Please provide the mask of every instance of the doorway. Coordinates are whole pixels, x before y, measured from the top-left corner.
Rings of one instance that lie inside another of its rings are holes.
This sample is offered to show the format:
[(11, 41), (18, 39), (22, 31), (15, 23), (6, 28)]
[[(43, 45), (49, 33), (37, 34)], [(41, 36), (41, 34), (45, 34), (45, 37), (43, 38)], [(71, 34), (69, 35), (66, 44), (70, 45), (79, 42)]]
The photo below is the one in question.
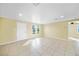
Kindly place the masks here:
[(26, 23), (21, 22), (17, 22), (17, 40), (23, 40), (27, 38), (27, 28)]

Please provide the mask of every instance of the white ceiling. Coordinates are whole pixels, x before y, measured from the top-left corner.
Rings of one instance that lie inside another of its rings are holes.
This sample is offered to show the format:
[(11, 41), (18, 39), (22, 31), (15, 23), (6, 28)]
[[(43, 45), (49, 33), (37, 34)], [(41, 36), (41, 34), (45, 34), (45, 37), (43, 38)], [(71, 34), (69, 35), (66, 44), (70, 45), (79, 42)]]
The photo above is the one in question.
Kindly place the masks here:
[(79, 17), (79, 4), (77, 3), (41, 3), (36, 7), (31, 3), (7, 3), (9, 4), (5, 3), (0, 3), (0, 16), (7, 17), (8, 18), (15, 19), (23, 21), (29, 21), (37, 23), (42, 23), (43, 24), (53, 22), (59, 21), (66, 20), (74, 18)]

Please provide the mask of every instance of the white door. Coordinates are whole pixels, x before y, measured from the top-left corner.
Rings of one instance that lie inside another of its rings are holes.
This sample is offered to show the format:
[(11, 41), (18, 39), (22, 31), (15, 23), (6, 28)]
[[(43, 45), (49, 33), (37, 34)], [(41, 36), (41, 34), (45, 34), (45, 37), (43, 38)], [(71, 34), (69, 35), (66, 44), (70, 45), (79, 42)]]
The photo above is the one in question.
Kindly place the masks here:
[(22, 40), (27, 38), (27, 29), (26, 26), (27, 28), (26, 23), (18, 22), (17, 22), (17, 40)]

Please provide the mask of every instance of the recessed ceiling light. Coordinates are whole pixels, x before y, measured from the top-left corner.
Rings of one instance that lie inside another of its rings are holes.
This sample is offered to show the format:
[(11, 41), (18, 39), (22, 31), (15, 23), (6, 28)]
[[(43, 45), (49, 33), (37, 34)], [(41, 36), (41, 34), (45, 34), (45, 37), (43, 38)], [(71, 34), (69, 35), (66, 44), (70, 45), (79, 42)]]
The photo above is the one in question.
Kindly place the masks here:
[(77, 19), (75, 17), (71, 19)]
[(36, 8), (39, 4), (40, 3), (33, 3), (33, 4)]
[(60, 16), (60, 18), (64, 18), (66, 16)]
[(19, 16), (22, 16), (22, 13), (19, 13)]

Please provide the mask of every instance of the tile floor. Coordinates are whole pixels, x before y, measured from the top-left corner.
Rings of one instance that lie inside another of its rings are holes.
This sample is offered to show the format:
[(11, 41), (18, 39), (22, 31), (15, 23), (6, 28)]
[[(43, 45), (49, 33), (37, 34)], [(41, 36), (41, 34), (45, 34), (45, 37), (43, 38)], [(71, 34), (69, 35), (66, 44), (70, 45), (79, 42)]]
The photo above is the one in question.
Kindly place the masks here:
[(75, 43), (77, 42), (70, 40), (60, 40), (56, 39), (42, 38), (34, 38), (36, 39), (25, 40), (14, 43), (9, 44), (0, 46), (0, 55), (3, 56), (78, 56), (79, 55), (78, 51), (79, 53), (79, 48), (77, 43), (79, 42)]

